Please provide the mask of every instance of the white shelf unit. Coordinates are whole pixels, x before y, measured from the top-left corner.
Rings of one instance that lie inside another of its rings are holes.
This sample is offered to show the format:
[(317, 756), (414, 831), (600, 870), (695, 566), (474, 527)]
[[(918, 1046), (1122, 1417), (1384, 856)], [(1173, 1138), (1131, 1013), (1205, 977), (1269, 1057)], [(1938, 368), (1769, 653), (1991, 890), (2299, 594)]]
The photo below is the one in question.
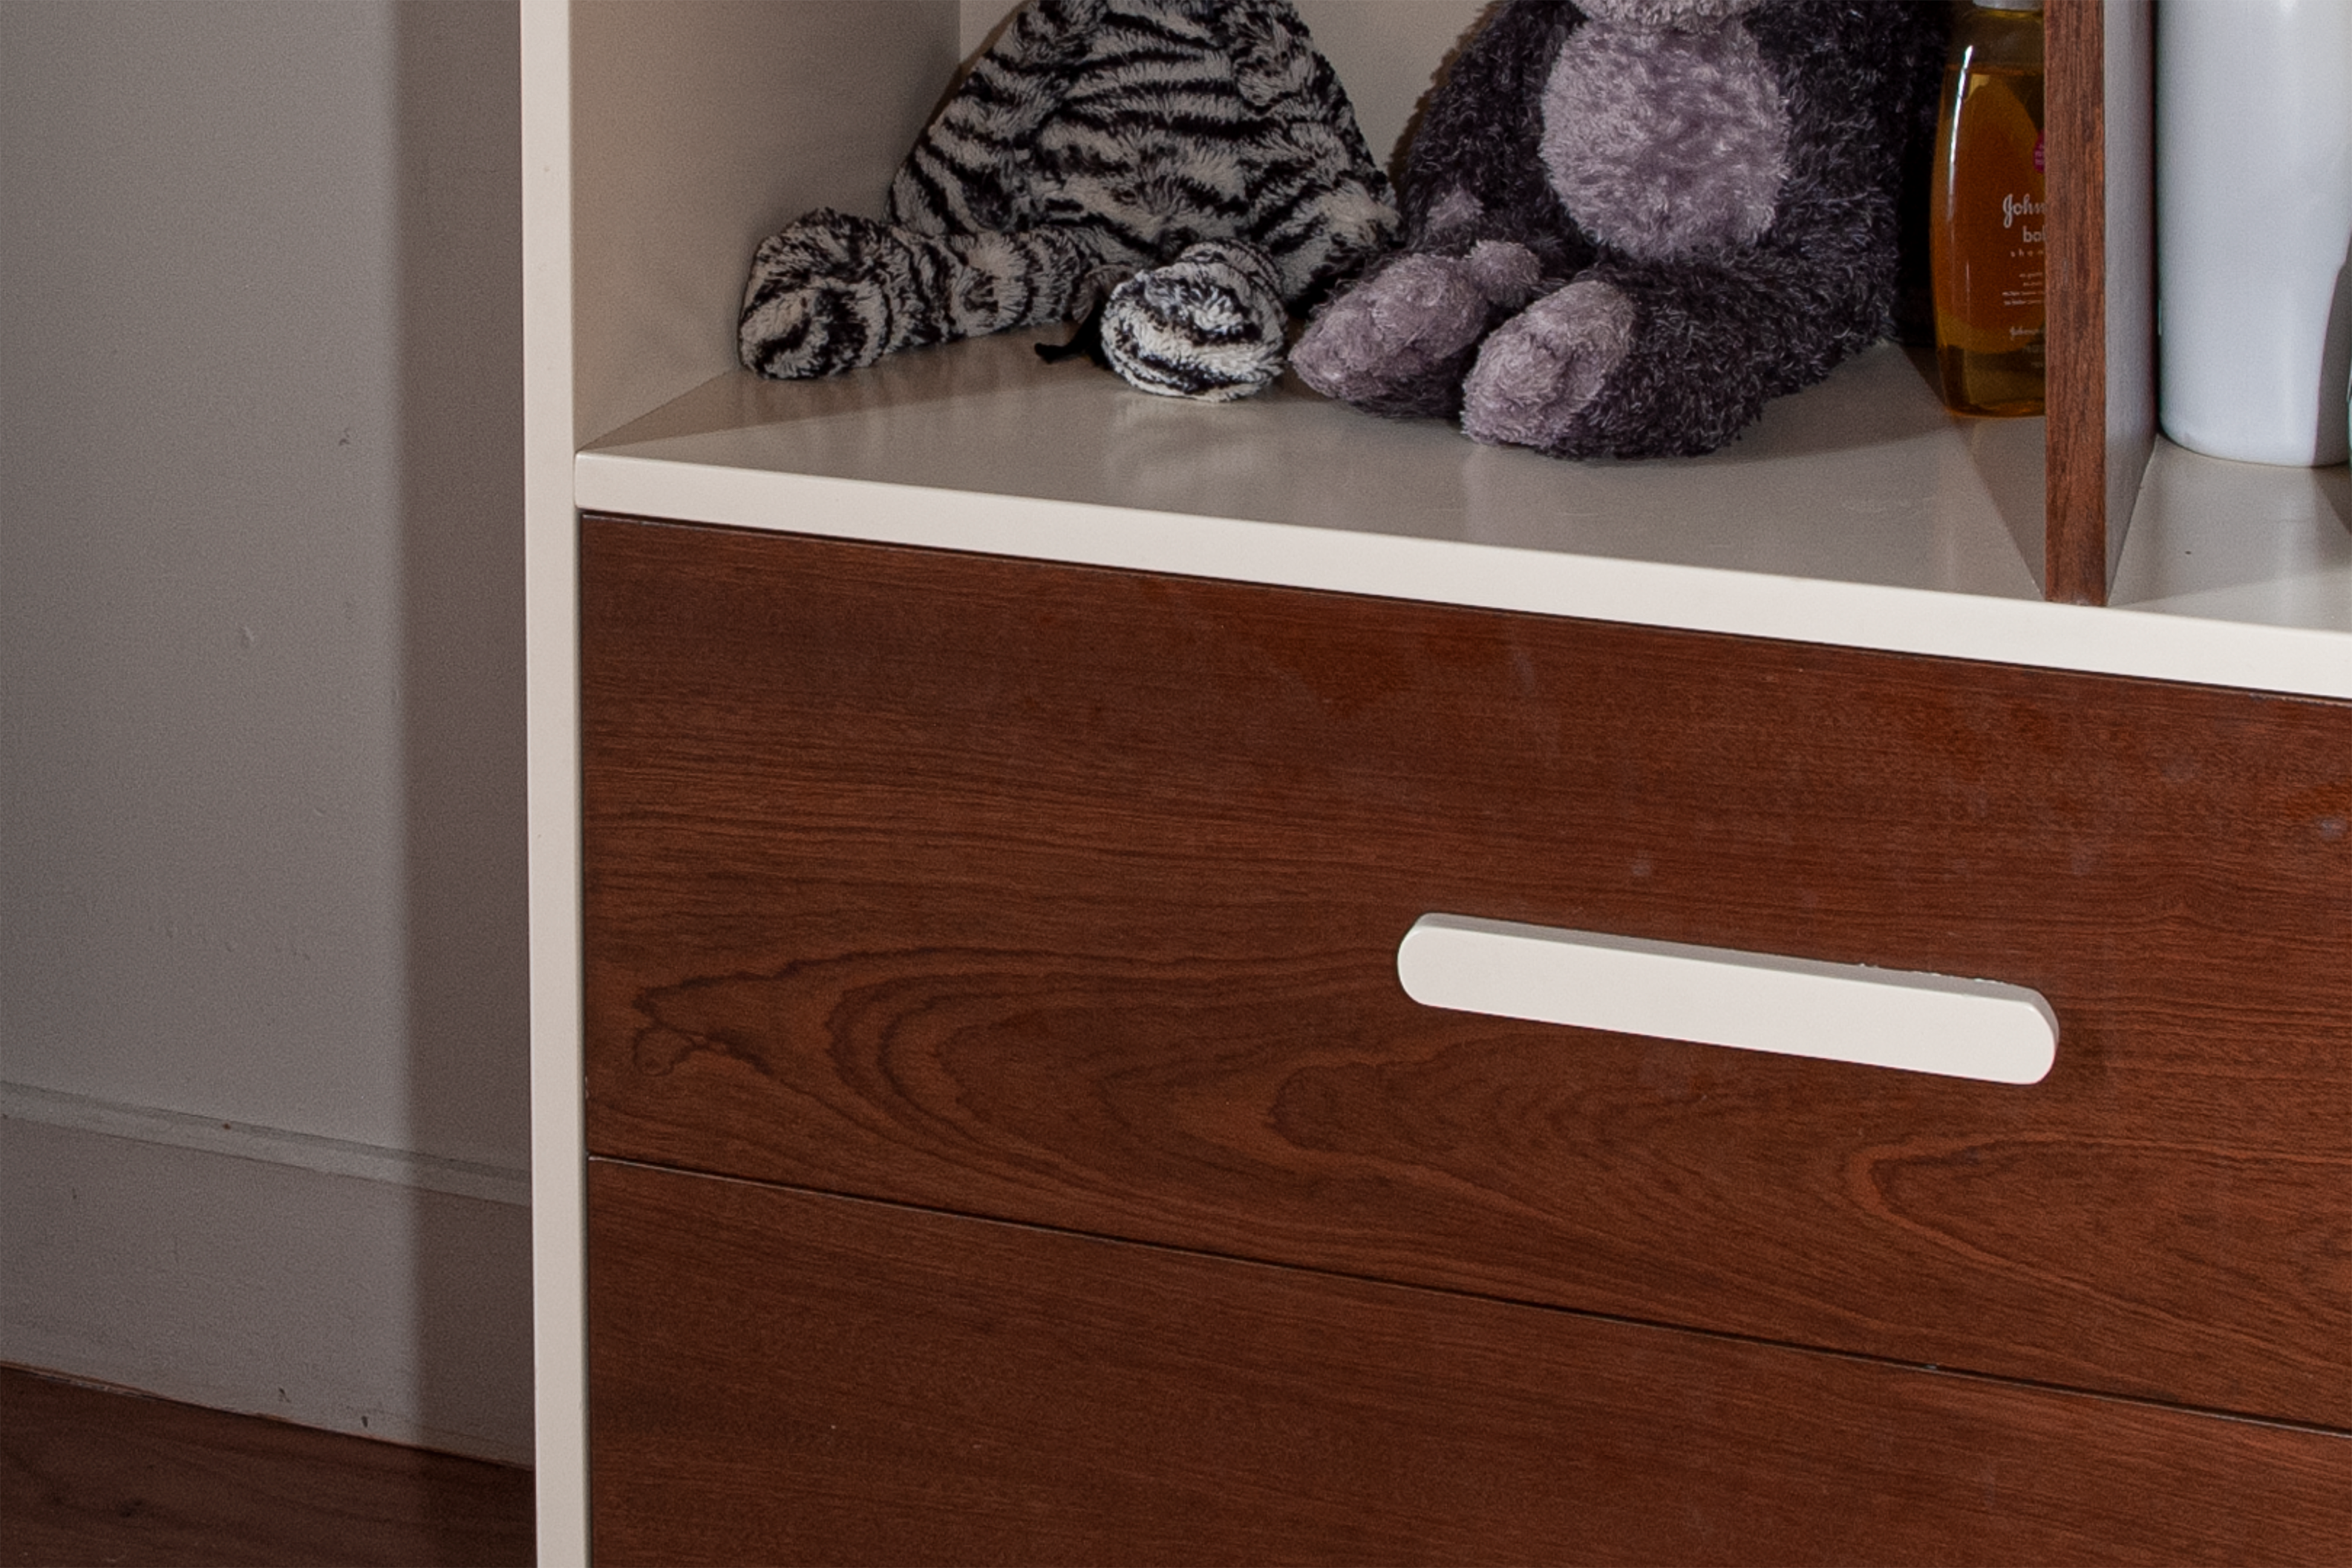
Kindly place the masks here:
[[(824, 384), (763, 384), (734, 364), (734, 308), (757, 240), (819, 204), (877, 215), (890, 174), (958, 66), (1011, 7), (993, 0), (523, 0), (540, 1521), (543, 1563), (586, 1557), (575, 601), (576, 511), (592, 510), (2352, 700), (2352, 480), (2344, 469), (2276, 469), (2207, 460), (2158, 443), (2102, 609), (2042, 602), (2041, 422), (1965, 422), (1944, 414), (1916, 356), (1882, 345), (1815, 390), (1783, 401), (1732, 448), (1702, 460), (1576, 465), (1471, 444), (1443, 424), (1379, 421), (1287, 384), (1244, 404), (1206, 406), (1149, 397), (1089, 367), (1040, 363), (1028, 333), (911, 353)], [(1386, 153), (1482, 0), (1301, 0), (1300, 8), (1349, 88), (1376, 152)]]

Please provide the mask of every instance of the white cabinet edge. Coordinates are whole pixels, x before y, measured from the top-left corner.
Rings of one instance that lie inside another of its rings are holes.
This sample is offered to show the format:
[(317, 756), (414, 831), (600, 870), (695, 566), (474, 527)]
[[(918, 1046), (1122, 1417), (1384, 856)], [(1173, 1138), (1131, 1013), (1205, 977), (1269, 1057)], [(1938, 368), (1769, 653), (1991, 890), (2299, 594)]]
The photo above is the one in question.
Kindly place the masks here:
[(584, 1272), (584, 1126), (582, 1066), (575, 520), (570, 456), (574, 447), (570, 13), (563, 0), (524, 0), (520, 9), (523, 235), (527, 679), (531, 988), (533, 1351), (537, 1561), (548, 1568), (586, 1563), (589, 1554)]
[(591, 452), (575, 458), (575, 498), (583, 510), (1458, 605), (2316, 697), (2352, 699), (2352, 637), (2339, 632), (1585, 555), (1382, 533), (1359, 532)]

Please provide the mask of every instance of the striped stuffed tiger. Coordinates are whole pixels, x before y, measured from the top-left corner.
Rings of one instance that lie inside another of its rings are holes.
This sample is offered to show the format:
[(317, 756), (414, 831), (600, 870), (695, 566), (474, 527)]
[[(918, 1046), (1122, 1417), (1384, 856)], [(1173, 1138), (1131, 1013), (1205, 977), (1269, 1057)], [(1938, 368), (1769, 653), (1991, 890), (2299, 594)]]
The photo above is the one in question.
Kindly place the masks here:
[(739, 329), (742, 363), (770, 377), (811, 377), (869, 364), (888, 352), (1096, 313), (1101, 357), (1138, 388), (1218, 401), (1256, 392), (1281, 373), (1287, 311), (1308, 305), (1391, 244), (1398, 224), (1387, 180), (1371, 158), (1343, 89), (1287, 0), (1028, 0), (917, 142), (888, 192), (887, 223), (820, 208), (761, 244), (753, 261)]

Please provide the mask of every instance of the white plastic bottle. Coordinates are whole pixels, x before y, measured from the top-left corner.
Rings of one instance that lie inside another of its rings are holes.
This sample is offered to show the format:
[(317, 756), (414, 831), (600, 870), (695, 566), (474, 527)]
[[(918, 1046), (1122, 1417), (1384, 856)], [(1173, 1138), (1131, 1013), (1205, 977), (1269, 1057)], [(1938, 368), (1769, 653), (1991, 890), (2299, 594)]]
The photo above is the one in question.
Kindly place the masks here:
[(2159, 418), (2167, 437), (2210, 456), (2282, 465), (2326, 465), (2346, 460), (2348, 433), (2343, 398), (2352, 361), (2352, 0), (2164, 0), (2158, 9), (2157, 135)]

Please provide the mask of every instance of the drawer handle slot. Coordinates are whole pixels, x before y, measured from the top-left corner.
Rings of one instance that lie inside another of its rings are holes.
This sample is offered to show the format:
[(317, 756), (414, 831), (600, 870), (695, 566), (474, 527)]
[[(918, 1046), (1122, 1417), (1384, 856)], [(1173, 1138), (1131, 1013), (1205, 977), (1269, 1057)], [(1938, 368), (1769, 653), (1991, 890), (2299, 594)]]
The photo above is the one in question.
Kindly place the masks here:
[(1398, 977), (1409, 997), (1431, 1007), (2003, 1083), (2038, 1083), (2053, 1062), (2059, 1026), (2053, 1010), (2037, 991), (2007, 984), (1433, 913), (1417, 920), (1397, 949)]

